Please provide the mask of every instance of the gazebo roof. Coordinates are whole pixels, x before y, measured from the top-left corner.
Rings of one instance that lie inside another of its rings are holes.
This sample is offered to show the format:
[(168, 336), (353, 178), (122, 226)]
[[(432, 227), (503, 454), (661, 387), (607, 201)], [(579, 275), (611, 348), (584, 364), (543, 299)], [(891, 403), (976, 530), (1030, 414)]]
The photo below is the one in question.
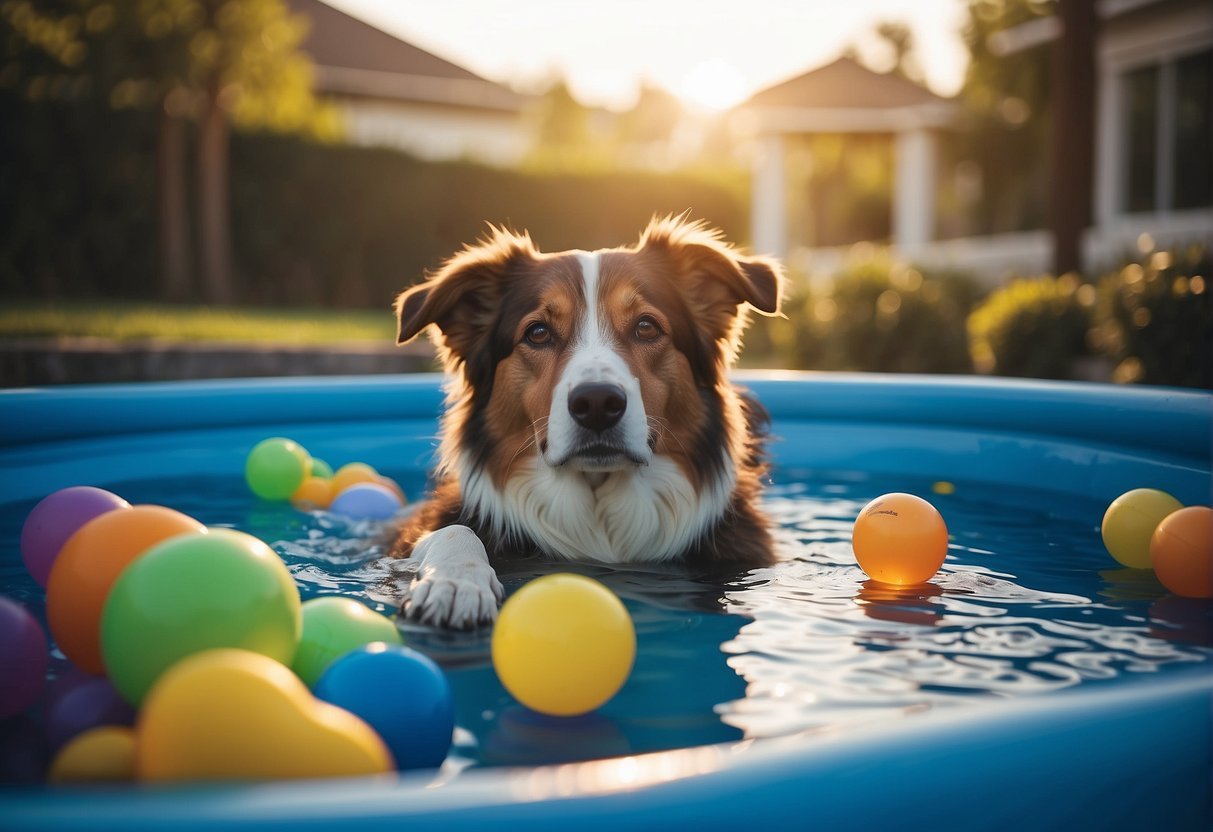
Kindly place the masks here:
[(893, 131), (918, 126), (941, 126), (950, 120), (954, 105), (926, 88), (900, 76), (874, 72), (848, 57), (841, 57), (831, 63), (758, 92), (737, 108), (738, 112), (755, 119), (761, 132), (868, 132)]

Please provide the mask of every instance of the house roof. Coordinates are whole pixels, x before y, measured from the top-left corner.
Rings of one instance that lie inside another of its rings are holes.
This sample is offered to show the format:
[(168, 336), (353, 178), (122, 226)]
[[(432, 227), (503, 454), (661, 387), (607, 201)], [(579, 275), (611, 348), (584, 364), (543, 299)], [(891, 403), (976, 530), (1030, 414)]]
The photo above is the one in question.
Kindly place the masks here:
[(320, 91), (337, 94), (496, 110), (516, 111), (522, 107), (524, 97), (463, 67), (411, 44), (318, 0), (286, 0), (292, 12), (307, 17), (312, 25), (301, 46), (316, 65), (315, 84)]
[(926, 88), (900, 76), (874, 72), (845, 55), (826, 65), (758, 92), (737, 108), (738, 113), (757, 123), (761, 132), (873, 132), (894, 131), (916, 126), (940, 126), (949, 120), (954, 105)]

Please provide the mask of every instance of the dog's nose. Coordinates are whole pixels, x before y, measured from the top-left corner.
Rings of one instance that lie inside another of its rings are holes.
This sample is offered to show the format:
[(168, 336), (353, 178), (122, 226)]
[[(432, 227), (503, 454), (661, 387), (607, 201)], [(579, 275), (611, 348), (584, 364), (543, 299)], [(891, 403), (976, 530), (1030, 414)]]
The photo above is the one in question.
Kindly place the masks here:
[(578, 385), (570, 391), (568, 402), (569, 412), (578, 424), (590, 430), (603, 431), (615, 426), (621, 419), (626, 409), (627, 399), (626, 393), (622, 387), (608, 383), (584, 383)]

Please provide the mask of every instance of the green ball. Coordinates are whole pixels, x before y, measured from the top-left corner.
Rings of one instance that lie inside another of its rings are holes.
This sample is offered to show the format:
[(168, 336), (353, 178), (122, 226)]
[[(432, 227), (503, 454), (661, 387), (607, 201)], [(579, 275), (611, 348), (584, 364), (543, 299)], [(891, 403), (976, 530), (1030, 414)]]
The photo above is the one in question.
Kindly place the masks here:
[(334, 471), (327, 462), (321, 459), (313, 457), (311, 461), (311, 476), (326, 479), (332, 479)]
[(313, 687), (323, 673), (332, 662), (349, 652), (372, 642), (385, 642), (391, 645), (401, 645), (402, 640), (394, 622), (348, 597), (322, 597), (309, 600), (302, 605), (302, 633), (298, 649), (291, 667), (309, 688)]
[(245, 476), (250, 489), (260, 498), (270, 500), (287, 500), (298, 488), (311, 470), (311, 457), (305, 449), (290, 439), (276, 437), (261, 441), (250, 452), (245, 464)]
[(301, 634), (301, 604), (298, 591), (286, 566), (270, 547), (251, 535), (230, 529), (212, 528), (204, 532), (175, 536), (150, 548), (119, 575), (104, 606), (101, 623), (102, 652), (108, 676), (125, 699), (136, 707), (162, 672), (181, 659), (202, 650), (225, 647), (240, 648), (260, 653), (287, 665), (293, 660)]

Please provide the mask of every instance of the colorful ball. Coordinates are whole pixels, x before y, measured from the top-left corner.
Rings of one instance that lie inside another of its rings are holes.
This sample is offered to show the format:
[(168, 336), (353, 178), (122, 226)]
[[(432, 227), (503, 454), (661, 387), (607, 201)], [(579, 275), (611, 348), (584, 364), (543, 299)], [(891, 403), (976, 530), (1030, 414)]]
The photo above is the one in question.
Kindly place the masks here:
[(333, 469), (325, 460), (313, 457), (311, 461), (310, 476), (325, 479), (331, 479), (334, 475)]
[(297, 490), (311, 470), (311, 458), (305, 449), (290, 439), (276, 437), (261, 441), (252, 450), (246, 459), (245, 475), (248, 485), (256, 496), (269, 500), (287, 500)]
[(392, 770), (392, 762), (385, 744), (365, 722), (344, 710), (316, 699), (288, 668), (264, 655), (236, 649), (214, 649), (186, 657), (163, 674), (148, 695), (138, 723), (137, 777), (147, 781), (223, 780), (249, 780), (370, 775)]
[(349, 711), (369, 724), (387, 744), (399, 769), (433, 768), (441, 765), (450, 750), (455, 722), (454, 705), (450, 686), (442, 670), (425, 655), (405, 647), (376, 643), (364, 646), (339, 658), (328, 667), (315, 685), (315, 693), (318, 698)]
[(135, 718), (135, 711), (121, 696), (108, 679), (90, 675), (78, 669), (74, 669), (64, 676), (56, 679), (48, 687), (55, 689), (47, 692), (43, 713), (43, 732), (50, 750), (56, 751), (84, 732), (101, 726), (131, 726)]
[(329, 506), (330, 511), (353, 519), (364, 520), (384, 520), (390, 518), (400, 511), (403, 506), (396, 494), (386, 487), (377, 483), (357, 483), (338, 493)]
[(129, 727), (105, 726), (86, 731), (67, 744), (56, 756), (50, 768), (48, 779), (54, 784), (124, 782), (134, 780), (136, 744), (134, 731)]
[(1156, 489), (1141, 488), (1132, 490), (1122, 495), (1112, 502), (1106, 511), (1101, 526), (1102, 539), (1108, 551), (1116, 561), (1127, 567), (1142, 569), (1150, 568), (1150, 539), (1158, 525), (1170, 514), (1182, 508), (1182, 504), (1170, 494)]
[(875, 581), (900, 586), (920, 584), (934, 576), (945, 561), (948, 544), (948, 530), (942, 517), (930, 502), (911, 494), (891, 493), (877, 498), (866, 505), (855, 521), (852, 542), (856, 560), (863, 571)]
[(304, 511), (329, 508), (333, 497), (331, 480), (315, 476), (307, 477), (296, 491), (291, 495), (291, 502), (297, 508)]
[(494, 667), (503, 685), (519, 702), (535, 711), (555, 716), (574, 716), (594, 710), (612, 698), (627, 680), (635, 658), (636, 642), (632, 620), (622, 602), (605, 586), (587, 577), (571, 574), (553, 574), (531, 581), (512, 595), (503, 606), (492, 636), (491, 653)]
[(103, 674), (105, 670), (100, 643), (100, 622), (105, 602), (113, 585), (123, 570), (153, 545), (181, 534), (206, 532), (206, 527), (196, 520), (172, 509), (151, 505), (139, 505), (126, 510), (106, 513), (88, 522), (66, 542), (53, 568), (47, 587), (47, 612), (50, 629), (58, 646), (75, 665), (93, 674)]
[(1171, 513), (1159, 523), (1150, 540), (1150, 558), (1157, 577), (1167, 589), (1176, 595), (1189, 598), (1213, 598), (1213, 508), (1202, 506), (1191, 506)]
[(236, 647), (263, 654), (288, 665), (293, 658), (301, 636), (300, 596), (288, 569), (270, 547), (253, 536), (232, 529), (212, 528), (206, 532), (175, 537), (152, 547), (126, 569), (114, 584), (102, 615), (101, 640), (104, 662), (111, 679), (126, 700), (137, 706), (159, 675), (175, 662), (196, 652), (217, 647)]
[(40, 586), (46, 587), (53, 564), (64, 544), (78, 529), (97, 516), (114, 510), (130, 508), (130, 503), (118, 496), (105, 490), (89, 486), (77, 486), (56, 491), (39, 502), (29, 514), (22, 529), (20, 547), (25, 567)]
[(0, 680), (0, 719), (6, 719), (22, 712), (36, 701), (43, 689), (49, 660), (47, 640), (41, 626), (25, 608), (9, 598), (0, 596)]
[(379, 473), (372, 467), (364, 463), (355, 462), (344, 465), (336, 471), (332, 478), (333, 494), (339, 494), (351, 486), (360, 483), (378, 483)]
[(397, 498), (401, 506), (408, 505), (408, 500), (402, 488), (396, 481), (389, 477), (381, 475), (378, 480), (378, 484), (382, 485), (390, 490)]
[(399, 646), (402, 639), (393, 621), (351, 598), (343, 597), (321, 597), (304, 602), (302, 606), (302, 629), (299, 644), (291, 667), (309, 688), (314, 687), (323, 672), (336, 659), (352, 650), (372, 642), (384, 642)]

